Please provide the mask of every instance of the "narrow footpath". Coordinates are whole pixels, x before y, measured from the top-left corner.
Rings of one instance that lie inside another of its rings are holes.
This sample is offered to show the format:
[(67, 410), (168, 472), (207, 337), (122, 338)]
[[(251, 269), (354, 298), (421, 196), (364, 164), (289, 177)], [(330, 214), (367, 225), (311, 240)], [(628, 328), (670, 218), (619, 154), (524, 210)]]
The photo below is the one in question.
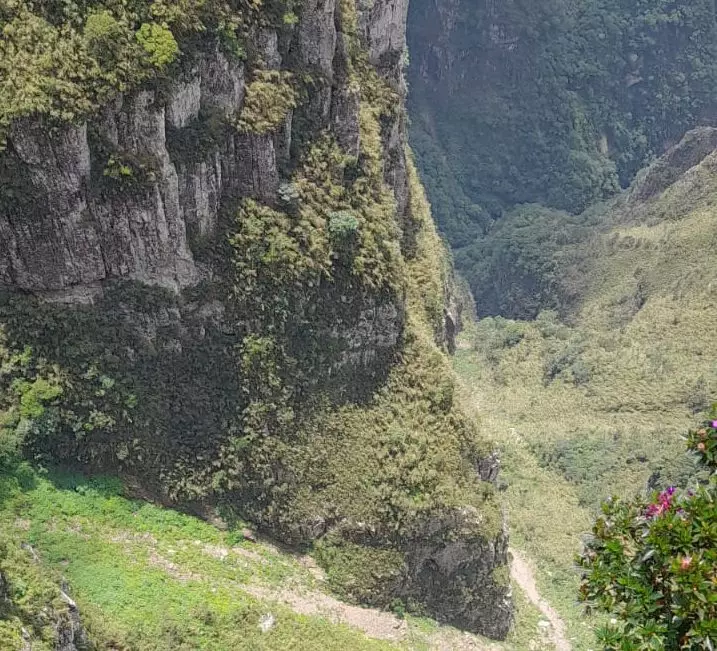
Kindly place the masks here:
[(534, 572), (526, 557), (516, 550), (511, 549), (512, 560), (511, 567), (511, 577), (524, 593), (531, 603), (537, 607), (550, 624), (549, 634), (554, 644), (556, 651), (572, 651), (572, 646), (568, 640), (565, 623), (555, 610), (540, 594), (536, 584)]

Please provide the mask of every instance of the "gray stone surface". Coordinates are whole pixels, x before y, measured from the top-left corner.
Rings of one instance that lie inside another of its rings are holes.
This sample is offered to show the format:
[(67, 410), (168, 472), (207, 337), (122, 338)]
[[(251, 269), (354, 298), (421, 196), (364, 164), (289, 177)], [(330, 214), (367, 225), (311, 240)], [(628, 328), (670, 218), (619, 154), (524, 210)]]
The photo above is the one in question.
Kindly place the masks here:
[[(415, 598), (425, 605), (442, 620), (496, 639), (505, 639), (513, 620), (512, 596), (508, 576), (508, 538), (505, 530), (492, 539), (480, 533), (483, 525), (481, 514), (474, 507), (462, 507), (431, 520), (419, 537), (414, 538), (414, 545), (408, 556), (408, 578), (401, 590), (403, 598)], [(495, 580), (495, 568), (505, 568), (505, 584)]]
[(331, 79), (333, 75), (333, 61), (336, 44), (335, 14), (336, 0), (303, 0), (301, 7), (301, 13), (298, 28), (298, 49), (300, 60), (304, 67), (322, 73), (326, 78)]
[(273, 146), (270, 142), (229, 143), (203, 160), (173, 163), (167, 148), (166, 125), (180, 131), (198, 117), (201, 109), (218, 110), (233, 117), (240, 111), (244, 95), (244, 65), (230, 61), (218, 51), (201, 57), (195, 68), (174, 83), (164, 106), (151, 90), (118, 97), (103, 109), (95, 124), (102, 138), (121, 153), (146, 162), (153, 170), (153, 179), (142, 187), (119, 193), (99, 192), (94, 180), (103, 174), (92, 152), (86, 124), (53, 130), (38, 120), (22, 120), (13, 125), (9, 141), (21, 169), (35, 189), (42, 207), (32, 219), (11, 210), (0, 213), (0, 285), (34, 292), (51, 300), (82, 303), (92, 301), (102, 280), (125, 278), (178, 290), (195, 284), (202, 276), (193, 258), (187, 237), (205, 237), (214, 233), (222, 195), (246, 189), (248, 195), (270, 200), (279, 182)]
[(359, 18), (359, 30), (368, 48), (371, 63), (381, 68), (388, 63), (397, 63), (404, 51), (406, 44), (406, 26), (408, 7), (408, 0), (358, 0)]
[[(24, 120), (13, 125), (9, 140), (12, 159), (38, 198), (32, 215), (0, 205), (0, 287), (29, 291), (49, 301), (70, 304), (93, 303), (108, 280), (129, 279), (178, 291), (193, 286), (214, 272), (198, 264), (191, 247), (216, 235), (221, 205), (245, 196), (274, 206), (281, 179), (280, 171), (291, 168), (292, 135), (300, 134), (307, 141), (328, 127), (346, 153), (357, 158), (360, 152), (360, 93), (348, 78), (346, 38), (337, 31), (336, 0), (304, 0), (299, 21), (288, 40), (271, 30), (257, 30), (253, 50), (268, 68), (282, 67), (282, 54), (315, 75), (306, 103), (295, 110), (274, 134), (241, 134), (227, 129), (224, 140), (196, 153), (168, 145), (166, 133), (186, 144), (182, 136), (217, 112), (231, 123), (241, 112), (247, 76), (243, 62), (228, 59), (218, 48), (202, 55), (163, 94), (147, 91), (116, 97), (91, 124), (52, 129), (38, 120)], [(507, 563), (507, 536), (484, 534), (479, 511), (465, 507), (432, 516), (406, 543), (406, 573), (396, 594), (419, 601), (432, 613), (449, 622), (496, 637), (504, 637), (511, 620), (510, 590), (494, 581), (494, 571)], [(319, 351), (315, 366), (340, 399), (364, 378), (371, 392), (393, 363), (403, 334), (406, 316), (403, 296), (373, 295), (358, 286), (352, 296), (341, 295), (332, 287), (313, 305), (295, 307), (297, 322), (315, 309), (326, 315), (326, 353)], [(166, 356), (183, 355), (210, 330), (233, 336), (241, 327), (225, 317), (228, 306), (212, 297), (155, 313), (129, 312), (124, 316), (139, 337)], [(401, 58), (404, 52), (407, 0), (359, 0), (359, 35), (379, 73), (403, 97)], [(381, 120), (385, 181), (395, 194), (398, 224), (408, 233), (411, 227), (407, 175), (405, 118), (399, 106), (394, 118)], [(122, 154), (147, 164), (151, 174), (129, 192), (108, 188), (97, 137)], [(439, 344), (450, 350), (460, 318), (448, 286), (444, 330), (435, 334)], [(301, 537), (322, 536), (332, 525), (319, 516), (308, 520)], [(480, 477), (493, 482), (497, 468), (489, 458), (475, 468)], [(72, 624), (61, 649), (73, 651)]]

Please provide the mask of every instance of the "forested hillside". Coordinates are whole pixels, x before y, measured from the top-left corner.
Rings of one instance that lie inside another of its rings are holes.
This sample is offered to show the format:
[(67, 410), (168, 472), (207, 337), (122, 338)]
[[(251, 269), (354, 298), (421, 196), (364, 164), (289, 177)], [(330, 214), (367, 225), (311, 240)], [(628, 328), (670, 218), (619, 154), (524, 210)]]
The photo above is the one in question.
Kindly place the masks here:
[[(627, 186), (641, 167), (679, 141), (688, 128), (713, 120), (717, 85), (717, 37), (714, 3), (708, 0), (686, 2), (617, 0), (540, 0), (533, 2), (457, 2), (416, 0), (410, 5), (409, 22), (411, 136), (440, 228), (455, 248), (469, 247), (492, 230), (495, 221), (517, 204), (536, 203), (576, 214)], [(479, 295), (482, 283), (470, 267), (458, 263)], [(500, 307), (489, 300), (482, 313), (502, 313)]]

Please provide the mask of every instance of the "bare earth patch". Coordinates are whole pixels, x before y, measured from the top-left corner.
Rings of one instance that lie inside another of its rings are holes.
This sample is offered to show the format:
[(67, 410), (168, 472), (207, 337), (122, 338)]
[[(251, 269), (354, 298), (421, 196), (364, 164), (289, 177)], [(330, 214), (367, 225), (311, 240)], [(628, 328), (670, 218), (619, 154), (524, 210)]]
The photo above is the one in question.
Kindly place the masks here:
[(298, 614), (310, 616), (321, 616), (335, 623), (341, 623), (361, 630), (370, 637), (399, 643), (405, 639), (408, 629), (407, 622), (388, 612), (350, 605), (322, 593), (311, 591), (301, 592), (288, 590), (274, 591), (258, 586), (247, 585), (243, 589), (250, 594), (262, 600), (276, 601), (289, 607)]
[(557, 651), (572, 651), (572, 646), (567, 638), (566, 625), (554, 608), (541, 596), (538, 590), (533, 570), (526, 558), (519, 552), (511, 548), (513, 560), (511, 564), (511, 577), (524, 593), (529, 600), (537, 607), (550, 624), (550, 629), (548, 633)]

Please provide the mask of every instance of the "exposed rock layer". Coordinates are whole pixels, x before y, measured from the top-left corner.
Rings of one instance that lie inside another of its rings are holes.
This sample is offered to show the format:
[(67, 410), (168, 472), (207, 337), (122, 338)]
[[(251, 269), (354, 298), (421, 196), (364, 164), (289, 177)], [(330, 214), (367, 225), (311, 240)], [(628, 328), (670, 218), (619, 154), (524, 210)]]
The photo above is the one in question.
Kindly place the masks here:
[[(306, 0), (297, 25), (280, 31), (256, 29), (251, 58), (245, 63), (230, 58), (217, 46), (206, 48), (184, 63), (182, 74), (161, 89), (146, 89), (117, 97), (89, 123), (58, 127), (33, 118), (14, 123), (0, 167), (9, 171), (7, 187), (24, 197), (18, 202), (0, 201), (0, 288), (72, 306), (108, 339), (106, 360), (118, 370), (127, 361), (137, 372), (135, 390), (152, 406), (145, 442), (122, 436), (103, 442), (103, 458), (83, 457), (88, 462), (107, 465), (151, 456), (163, 474), (169, 468), (183, 476), (202, 455), (224, 448), (226, 421), (248, 406), (232, 402), (243, 395), (234, 357), (217, 351), (236, 351), (242, 344), (239, 330), (257, 315), (227, 313), (232, 309), (222, 298), (203, 293), (226, 269), (215, 258), (225, 245), (224, 208), (246, 198), (273, 208), (282, 207), (290, 172), (308, 143), (328, 132), (349, 157), (361, 159), (361, 93), (347, 73), (351, 34), (342, 33), (340, 7), (332, 0)], [(305, 369), (304, 391), (320, 386), (323, 397), (336, 404), (367, 401), (381, 387), (401, 353), (408, 318), (405, 295), (393, 286), (371, 288), (346, 275), (336, 286), (306, 288), (318, 304), (290, 304), (293, 345), (320, 342)], [(480, 515), (472, 506), (427, 519), (404, 542), (405, 571), (393, 594), (415, 600), (445, 620), (501, 638), (511, 622), (508, 587), (495, 581), (492, 570), (506, 564), (505, 535), (482, 537)], [(358, 3), (358, 37), (378, 75), (402, 101), (406, 90), (402, 76), (407, 0), (378, 0)], [(394, 194), (396, 249), (404, 264), (415, 253), (417, 228), (410, 213), (405, 116), (401, 106), (389, 115), (382, 115), (379, 134), (382, 151), (381, 196)], [(272, 131), (234, 129), (257, 65), (273, 70), (289, 68), (311, 75), (313, 81), (299, 105)], [(450, 349), (458, 320), (445, 287), (445, 324), (435, 329), (435, 345)], [(69, 327), (80, 355), (98, 345), (95, 335), (72, 331), (76, 325), (64, 315), (49, 328)], [(223, 129), (197, 146), (195, 134), (209, 132), (218, 119)], [(324, 520), (308, 538), (324, 535), (331, 525)], [(277, 464), (277, 481), (296, 482)], [(179, 459), (161, 458), (169, 448), (183, 451)], [(121, 287), (142, 287), (141, 292), (122, 296)], [(170, 392), (159, 390), (176, 376)], [(201, 402), (201, 413), (186, 406)]]

